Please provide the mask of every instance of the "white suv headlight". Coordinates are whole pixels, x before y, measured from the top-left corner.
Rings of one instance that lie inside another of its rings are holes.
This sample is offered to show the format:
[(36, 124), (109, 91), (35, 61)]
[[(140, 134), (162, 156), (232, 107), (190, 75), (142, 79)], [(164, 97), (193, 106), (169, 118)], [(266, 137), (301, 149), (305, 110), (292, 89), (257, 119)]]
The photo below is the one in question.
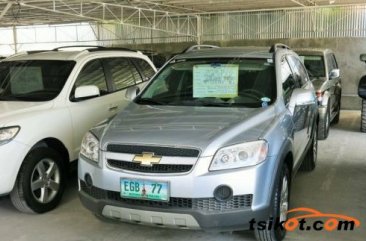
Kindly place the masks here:
[(80, 154), (87, 158), (87, 159), (91, 160), (95, 162), (98, 162), (99, 156), (99, 141), (91, 132), (87, 132), (82, 141), (81, 145)]
[(266, 159), (268, 151), (268, 143), (263, 140), (258, 140), (260, 141), (249, 142), (241, 144), (225, 147), (219, 150), (215, 155), (211, 163), (209, 170), (212, 171), (230, 169), (245, 167), (252, 166), (256, 165), (262, 162)]
[(16, 137), (16, 136), (19, 132), (20, 128), (19, 126), (13, 126), (15, 127), (10, 127), (0, 128), (0, 145), (1, 145), (5, 144), (9, 142)]

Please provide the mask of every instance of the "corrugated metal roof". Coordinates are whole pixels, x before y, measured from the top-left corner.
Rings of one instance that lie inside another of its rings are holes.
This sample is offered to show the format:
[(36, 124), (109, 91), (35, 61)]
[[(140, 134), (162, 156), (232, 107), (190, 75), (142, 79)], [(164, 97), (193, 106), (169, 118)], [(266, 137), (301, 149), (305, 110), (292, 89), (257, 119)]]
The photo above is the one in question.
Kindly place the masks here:
[(275, 0), (206, 0), (150, 0), (146, 1), (142, 0), (66, 0), (28, 0), (16, 1), (0, 0), (0, 26), (26, 25), (41, 24), (56, 24), (85, 21), (93, 21), (104, 22), (120, 20), (122, 25), (125, 21), (127, 15), (130, 19), (142, 18), (156, 16), (172, 15), (203, 14), (215, 12), (258, 10), (317, 6), (321, 6), (359, 4), (365, 4), (366, 0)]

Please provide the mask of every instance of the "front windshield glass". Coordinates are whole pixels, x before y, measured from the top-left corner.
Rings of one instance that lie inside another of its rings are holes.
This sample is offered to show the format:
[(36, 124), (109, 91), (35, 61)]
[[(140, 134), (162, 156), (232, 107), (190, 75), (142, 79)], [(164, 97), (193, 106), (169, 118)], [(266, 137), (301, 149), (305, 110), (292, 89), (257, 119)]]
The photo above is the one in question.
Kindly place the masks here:
[(309, 56), (301, 56), (299, 57), (303, 58), (303, 62), (307, 70), (310, 77), (324, 77), (326, 76), (325, 72), (325, 68), (323, 56), (307, 55)]
[(156, 105), (193, 106), (243, 107), (254, 107), (252, 108), (267, 106), (274, 102), (276, 95), (276, 80), (274, 66), (271, 59), (187, 59), (174, 61), (168, 64), (135, 101), (137, 104)]
[(37, 60), (28, 60), (26, 61), (6, 61), (0, 63), (0, 101), (46, 101), (54, 99), (61, 91), (65, 83), (75, 64), (74, 61)]

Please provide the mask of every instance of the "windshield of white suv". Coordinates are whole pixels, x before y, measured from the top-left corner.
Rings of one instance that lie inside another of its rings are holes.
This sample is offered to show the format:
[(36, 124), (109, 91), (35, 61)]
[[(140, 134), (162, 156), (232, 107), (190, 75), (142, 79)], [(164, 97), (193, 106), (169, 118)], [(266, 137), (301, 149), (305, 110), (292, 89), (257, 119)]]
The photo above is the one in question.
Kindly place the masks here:
[(325, 71), (324, 59), (323, 56), (308, 55), (306, 56), (301, 56), (299, 57), (303, 59), (303, 62), (307, 70), (310, 77), (324, 77), (326, 76)]
[(28, 60), (26, 61), (6, 61), (0, 63), (0, 101), (46, 101), (54, 99), (61, 91), (65, 83), (75, 64), (74, 61), (39, 60)]
[(155, 105), (194, 106), (242, 107), (251, 107), (255, 108), (269, 106), (276, 98), (276, 80), (274, 66), (272, 59), (218, 59), (192, 59), (174, 60), (163, 69), (138, 98), (134, 102), (138, 104)]

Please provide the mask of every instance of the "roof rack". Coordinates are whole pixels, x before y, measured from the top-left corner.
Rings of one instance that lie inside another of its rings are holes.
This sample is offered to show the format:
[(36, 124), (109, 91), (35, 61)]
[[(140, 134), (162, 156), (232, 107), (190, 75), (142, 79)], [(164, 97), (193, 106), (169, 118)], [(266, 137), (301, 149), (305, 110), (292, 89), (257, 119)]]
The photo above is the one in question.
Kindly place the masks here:
[(88, 52), (105, 51), (124, 51), (139, 52), (131, 49), (119, 47), (107, 47), (95, 45), (72, 45), (70, 46), (64, 46), (53, 49), (52, 51), (59, 51), (60, 49), (71, 48), (90, 48), (88, 49), (84, 49), (87, 50)]
[(45, 52), (51, 51), (49, 50), (32, 50), (30, 51), (26, 51), (26, 54), (30, 55), (31, 54), (35, 54)]
[(135, 52), (139, 52), (139, 51), (127, 48), (119, 47), (101, 47), (103, 48), (88, 49), (86, 50), (90, 52), (103, 51), (124, 51)]
[(269, 51), (271, 53), (273, 53), (279, 49), (285, 49), (290, 50), (290, 49), (287, 45), (279, 43), (275, 43), (277, 44), (272, 45)]
[(211, 45), (194, 45), (190, 47), (189, 47), (182, 52), (183, 53), (185, 53), (197, 50), (204, 49), (211, 49), (220, 48), (219, 46)]
[(99, 48), (97, 49), (106, 48), (102, 46), (92, 45), (71, 45), (69, 46), (63, 46), (52, 49), (52, 51), (58, 51), (62, 49), (73, 48)]

